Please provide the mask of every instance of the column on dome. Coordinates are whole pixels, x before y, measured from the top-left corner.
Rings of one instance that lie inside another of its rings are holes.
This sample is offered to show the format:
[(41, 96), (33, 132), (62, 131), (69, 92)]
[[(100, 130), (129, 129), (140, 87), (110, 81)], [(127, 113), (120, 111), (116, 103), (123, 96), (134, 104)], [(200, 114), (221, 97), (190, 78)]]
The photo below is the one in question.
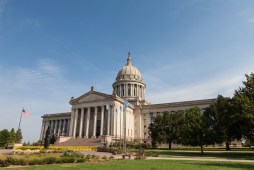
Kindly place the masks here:
[(134, 85), (135, 84), (131, 83), (131, 95), (133, 98), (134, 94)]
[(143, 100), (143, 87), (141, 85), (141, 97)]
[(125, 90), (124, 91), (124, 97), (127, 97), (128, 92), (127, 89), (127, 84), (125, 82), (124, 86)]
[(104, 106), (105, 105), (101, 106), (101, 124), (100, 131), (100, 135), (103, 135), (103, 131), (104, 119)]
[(90, 116), (90, 107), (88, 107), (87, 110), (86, 125), (86, 132), (85, 135), (87, 139), (89, 136), (89, 130)]
[(79, 137), (82, 138), (83, 125), (84, 115), (84, 108), (81, 108), (81, 113), (80, 122), (79, 133)]
[(96, 138), (96, 134), (97, 120), (97, 114), (98, 108), (96, 105), (94, 113), (94, 118), (93, 129), (93, 133), (92, 137), (95, 138)]

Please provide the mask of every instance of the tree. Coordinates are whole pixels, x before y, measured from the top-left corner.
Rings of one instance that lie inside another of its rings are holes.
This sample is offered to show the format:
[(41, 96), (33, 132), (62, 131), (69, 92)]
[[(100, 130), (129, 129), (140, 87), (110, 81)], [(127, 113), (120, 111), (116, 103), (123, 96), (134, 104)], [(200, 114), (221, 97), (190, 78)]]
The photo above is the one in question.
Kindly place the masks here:
[(212, 144), (214, 143), (214, 139), (215, 133), (212, 127), (210, 122), (207, 120), (209, 120), (206, 116), (206, 115), (202, 113), (200, 109), (197, 107), (193, 107), (195, 108), (188, 109), (185, 114), (184, 121), (181, 132), (182, 143), (183, 145), (200, 146), (202, 155), (203, 153), (203, 146), (205, 145)]
[(10, 131), (10, 134), (9, 138), (8, 143), (15, 143), (16, 135), (14, 128), (13, 127)]
[(204, 113), (206, 118), (209, 123), (210, 121), (211, 128), (215, 129), (216, 134), (216, 138), (215, 138), (214, 142), (219, 143), (225, 142), (226, 144), (226, 150), (230, 150), (230, 144), (232, 140), (241, 138), (240, 124), (239, 119), (235, 111), (235, 105), (233, 100), (229, 98), (225, 98), (221, 95), (218, 95), (216, 102), (212, 104), (207, 108), (206, 108)]
[(6, 146), (8, 145), (8, 143), (10, 136), (10, 132), (6, 129), (2, 129), (4, 130), (0, 131), (0, 141), (1, 145)]
[(251, 142), (254, 136), (254, 75), (252, 72), (250, 75), (246, 74), (245, 73), (246, 81), (243, 81), (243, 87), (239, 87), (239, 89), (235, 91), (233, 99), (235, 100), (237, 108), (237, 114), (239, 115), (242, 122), (241, 124), (241, 128), (243, 135), (245, 135), (248, 139), (249, 137), (250, 145), (251, 147)]
[(180, 133), (181, 125), (183, 121), (183, 117), (184, 113), (183, 111), (179, 111), (174, 113), (164, 112), (160, 115), (156, 116), (154, 122), (149, 127), (149, 129), (151, 133), (152, 142), (152, 146), (155, 146), (157, 142), (158, 143), (168, 143), (169, 145), (169, 149), (171, 149), (172, 143), (179, 143), (180, 139)]
[(159, 143), (163, 142), (161, 135), (161, 133), (160, 133), (162, 130), (162, 122), (163, 120), (161, 115), (157, 115), (154, 121), (154, 122), (151, 123), (148, 128), (149, 130), (152, 141), (151, 144), (152, 142), (152, 147), (155, 148), (156, 148), (157, 143)]
[(163, 112), (162, 117), (162, 123), (161, 133), (162, 141), (163, 141), (169, 144), (169, 149), (171, 149), (172, 143), (179, 143), (180, 139), (180, 132), (181, 126), (183, 122), (183, 118), (184, 112), (182, 111), (178, 111), (180, 112), (175, 112), (171, 113), (167, 112)]
[(155, 125), (154, 123), (151, 123), (148, 128), (149, 130), (150, 135), (151, 139), (151, 142), (152, 148), (156, 148), (156, 146), (158, 142), (158, 130)]
[(22, 135), (21, 129), (18, 129), (16, 132), (16, 138), (15, 143), (21, 143), (22, 141), (23, 136)]

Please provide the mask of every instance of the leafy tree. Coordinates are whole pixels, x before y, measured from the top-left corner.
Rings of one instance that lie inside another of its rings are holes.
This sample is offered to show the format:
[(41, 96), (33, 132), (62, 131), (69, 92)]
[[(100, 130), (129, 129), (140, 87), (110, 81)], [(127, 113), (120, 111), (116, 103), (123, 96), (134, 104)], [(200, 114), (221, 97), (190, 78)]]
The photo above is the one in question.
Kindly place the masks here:
[(15, 143), (16, 135), (14, 128), (12, 128), (10, 132), (10, 134), (9, 138), (8, 143)]
[(151, 144), (152, 142), (152, 147), (155, 148), (157, 147), (155, 146), (159, 143), (163, 142), (161, 135), (162, 127), (161, 125), (163, 120), (161, 115), (160, 115), (156, 116), (156, 117), (153, 123), (150, 124), (148, 128), (149, 130), (152, 141)]
[[(246, 77), (246, 81), (243, 81), (243, 87), (239, 87), (239, 89), (235, 91), (233, 99), (235, 100), (237, 108), (237, 114), (240, 115), (241, 121), (242, 121), (241, 126), (242, 133), (248, 138), (251, 142), (254, 136), (254, 75), (252, 72), (250, 75), (246, 74), (245, 77)], [(250, 145), (251, 147), (251, 143), (250, 141)]]
[(3, 146), (7, 146), (8, 144), (9, 139), (10, 137), (10, 133), (7, 129), (3, 129), (0, 133), (0, 142)]
[(175, 113), (163, 112), (162, 115), (159, 115), (155, 117), (154, 123), (149, 126), (149, 129), (151, 133), (152, 143), (153, 148), (156, 144), (157, 143), (161, 143), (161, 142), (170, 144), (169, 145), (169, 149), (171, 149), (172, 143), (179, 143), (180, 139), (180, 130), (183, 120), (184, 111), (180, 111)]
[(183, 111), (180, 111), (178, 112), (171, 113), (167, 112), (163, 112), (162, 117), (162, 123), (164, 123), (160, 126), (162, 126), (160, 133), (162, 134), (160, 135), (162, 139), (161, 140), (169, 144), (169, 149), (171, 149), (172, 143), (179, 143), (180, 139), (180, 132), (181, 126), (183, 122), (183, 117), (184, 113)]
[(154, 123), (151, 123), (148, 128), (149, 130), (149, 131), (151, 138), (151, 142), (152, 148), (156, 148), (156, 146), (158, 142), (158, 130), (155, 125)]
[(57, 138), (55, 134), (53, 134), (50, 139), (50, 144), (54, 144), (56, 142)]
[(212, 104), (207, 108), (206, 108), (204, 113), (207, 120), (216, 133), (216, 137), (213, 142), (220, 143), (225, 142), (226, 144), (226, 150), (230, 150), (230, 144), (232, 140), (241, 138), (241, 133), (240, 128), (239, 130), (240, 124), (239, 119), (235, 111), (234, 101), (232, 99), (228, 98), (224, 98), (223, 96), (219, 95), (218, 96), (216, 102)]
[(188, 110), (186, 110), (186, 115), (185, 113), (184, 121), (181, 132), (182, 143), (183, 145), (200, 146), (201, 150), (202, 155), (203, 153), (203, 146), (205, 145), (212, 144), (214, 143), (214, 139), (215, 133), (208, 118), (201, 111), (198, 107), (195, 107)]
[(21, 129), (18, 129), (16, 132), (16, 138), (15, 143), (21, 143), (22, 142), (22, 138), (23, 138)]

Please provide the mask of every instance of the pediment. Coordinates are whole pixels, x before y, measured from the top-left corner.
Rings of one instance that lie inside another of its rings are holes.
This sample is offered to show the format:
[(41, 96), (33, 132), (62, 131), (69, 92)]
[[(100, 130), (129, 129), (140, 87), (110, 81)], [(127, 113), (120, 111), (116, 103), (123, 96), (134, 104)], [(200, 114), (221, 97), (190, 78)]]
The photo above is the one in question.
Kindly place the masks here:
[(77, 104), (78, 103), (82, 103), (91, 102), (98, 101), (107, 100), (105, 99), (112, 96), (110, 95), (98, 92), (92, 91), (89, 92), (75, 99), (74, 100), (73, 102)]
[(83, 98), (82, 98), (79, 100), (77, 101), (80, 102), (93, 101), (98, 100), (102, 100), (106, 98), (107, 97), (96, 94), (90, 94), (88, 95)]

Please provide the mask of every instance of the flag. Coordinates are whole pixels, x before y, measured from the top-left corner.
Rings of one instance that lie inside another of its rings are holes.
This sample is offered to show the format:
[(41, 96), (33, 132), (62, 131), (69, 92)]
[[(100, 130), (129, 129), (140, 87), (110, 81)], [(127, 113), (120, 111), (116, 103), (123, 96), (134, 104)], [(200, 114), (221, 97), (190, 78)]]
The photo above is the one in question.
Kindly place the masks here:
[(125, 99), (124, 110), (126, 110), (126, 109), (129, 105), (128, 101), (126, 100)]
[(29, 116), (29, 113), (25, 111), (24, 107), (22, 110), (22, 114), (25, 116)]

